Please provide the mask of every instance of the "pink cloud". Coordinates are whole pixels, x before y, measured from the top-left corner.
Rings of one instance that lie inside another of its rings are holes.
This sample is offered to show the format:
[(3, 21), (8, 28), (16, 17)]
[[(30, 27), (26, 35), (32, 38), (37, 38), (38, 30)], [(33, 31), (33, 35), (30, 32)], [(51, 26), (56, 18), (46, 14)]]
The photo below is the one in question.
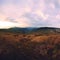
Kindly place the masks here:
[[(47, 27), (49, 23), (52, 27), (53, 24), (55, 27), (57, 25), (58, 26), (60, 18), (60, 12), (59, 14), (60, 8), (59, 9), (60, 1), (60, 0), (55, 0), (57, 1), (53, 0), (4, 0), (4, 3), (1, 5), (0, 6), (1, 7), (0, 10), (0, 21), (9, 22), (13, 23), (14, 25), (15, 21), (14, 23), (15, 20), (16, 22), (16, 26), (23, 27), (31, 26), (36, 25), (34, 26), (39, 25), (39, 26), (42, 25), (40, 26), (44, 25), (43, 26), (47, 25)], [(30, 14), (28, 17), (24, 17), (24, 15), (27, 15), (25, 14)], [(12, 19), (8, 19), (6, 18), (10, 18), (15, 19), (13, 21), (13, 22), (10, 20)], [(37, 20), (38, 23), (36, 23)], [(55, 22), (56, 24), (55, 26)], [(31, 18), (30, 16), (31, 15)]]

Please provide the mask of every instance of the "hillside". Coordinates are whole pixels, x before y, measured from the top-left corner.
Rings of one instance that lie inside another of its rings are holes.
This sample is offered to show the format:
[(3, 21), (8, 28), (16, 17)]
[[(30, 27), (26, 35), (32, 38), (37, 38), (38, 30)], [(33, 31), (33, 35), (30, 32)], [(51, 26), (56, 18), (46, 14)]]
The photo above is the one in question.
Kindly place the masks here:
[(4, 29), (0, 29), (0, 32), (6, 32), (17, 33), (25, 33), (29, 30), (27, 28), (23, 28), (13, 27), (14, 28)]
[(14, 27), (16, 28), (4, 29), (0, 29), (0, 60), (60, 60), (60, 34), (59, 31), (60, 33), (60, 28), (54, 28), (48, 27), (34, 28), (20, 28)]
[(29, 27), (31, 28), (25, 28), (13, 27), (14, 28), (4, 29), (0, 29), (0, 32), (11, 32), (20, 33), (24, 33), (22, 34), (27, 33), (43, 33), (41, 34), (46, 33), (60, 33), (60, 28), (49, 27), (45, 27), (35, 28)]

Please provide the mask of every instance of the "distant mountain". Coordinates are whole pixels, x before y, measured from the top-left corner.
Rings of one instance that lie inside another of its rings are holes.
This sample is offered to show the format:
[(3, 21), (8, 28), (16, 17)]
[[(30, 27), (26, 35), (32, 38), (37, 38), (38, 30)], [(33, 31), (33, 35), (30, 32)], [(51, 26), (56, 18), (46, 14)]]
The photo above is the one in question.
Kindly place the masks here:
[(34, 29), (29, 27), (30, 28), (25, 28), (15, 27), (11, 27), (13, 28), (5, 29), (0, 29), (0, 32), (7, 32), (18, 33), (28, 33)]
[(13, 27), (14, 28), (4, 29), (0, 29), (0, 32), (7, 32), (20, 33), (37, 33), (42, 34), (55, 33), (60, 33), (60, 28), (48, 27), (46, 27), (34, 28), (29, 27), (31, 28), (25, 28)]
[(33, 33), (45, 34), (51, 34), (60, 33), (60, 28), (50, 27), (39, 27), (41, 28), (36, 28), (31, 31)]
[(8, 30), (13, 31), (19, 33), (25, 33), (29, 31), (27, 30), (29, 29), (25, 28), (13, 27), (15, 28), (11, 28)]

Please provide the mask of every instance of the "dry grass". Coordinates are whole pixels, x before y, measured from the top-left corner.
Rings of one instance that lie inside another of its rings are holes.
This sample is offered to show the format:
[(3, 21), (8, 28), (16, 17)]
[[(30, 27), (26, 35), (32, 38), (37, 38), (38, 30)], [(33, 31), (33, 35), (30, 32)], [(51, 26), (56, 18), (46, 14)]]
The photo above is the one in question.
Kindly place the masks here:
[(60, 60), (60, 35), (59, 34), (55, 35), (51, 35), (45, 36), (47, 35), (39, 36), (40, 35), (37, 36), (33, 34), (34, 35), (30, 34), (26, 35), (27, 34), (21, 34), (7, 33), (1, 33), (0, 36), (0, 60), (2, 59), (2, 60), (6, 59), (7, 60)]

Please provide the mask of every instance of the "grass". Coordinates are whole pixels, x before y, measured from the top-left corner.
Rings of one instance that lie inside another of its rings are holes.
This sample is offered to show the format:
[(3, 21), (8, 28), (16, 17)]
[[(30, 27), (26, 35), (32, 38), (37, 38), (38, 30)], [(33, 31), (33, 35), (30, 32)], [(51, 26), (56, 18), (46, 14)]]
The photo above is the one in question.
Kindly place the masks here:
[(48, 35), (50, 34), (46, 35), (45, 34), (43, 35), (39, 35), (39, 32), (38, 35), (34, 34), (22, 34), (12, 33), (6, 32), (8, 33), (2, 32), (0, 32), (1, 33), (0, 36), (0, 60), (60, 60), (60, 34), (52, 34)]

